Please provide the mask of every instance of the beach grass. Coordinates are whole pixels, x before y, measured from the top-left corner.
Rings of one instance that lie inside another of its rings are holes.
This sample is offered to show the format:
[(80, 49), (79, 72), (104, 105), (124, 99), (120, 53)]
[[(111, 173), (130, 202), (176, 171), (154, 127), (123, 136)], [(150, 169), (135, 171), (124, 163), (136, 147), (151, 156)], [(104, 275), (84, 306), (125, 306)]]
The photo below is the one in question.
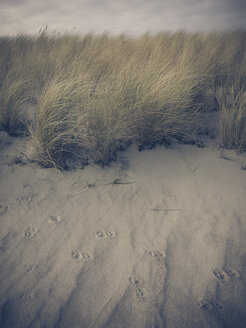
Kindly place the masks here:
[[(0, 37), (0, 127), (13, 136), (29, 132), (33, 141), (33, 158), (43, 165), (65, 168), (67, 158), (85, 163), (94, 162), (105, 164), (115, 158), (117, 150), (122, 149), (134, 142), (143, 147), (152, 147), (158, 143), (168, 145), (175, 141), (181, 142), (190, 138), (196, 140), (206, 124), (211, 124), (204, 121), (205, 113), (212, 110), (218, 113), (218, 140), (222, 146), (242, 151), (246, 149), (246, 40), (246, 32), (242, 31), (214, 33), (163, 32), (155, 35), (145, 34), (137, 38), (122, 35), (115, 37), (105, 33), (100, 35), (88, 34), (84, 36), (66, 34), (62, 35), (50, 34), (45, 30), (36, 36), (21, 35), (10, 37)], [(32, 115), (25, 109), (31, 104)]]

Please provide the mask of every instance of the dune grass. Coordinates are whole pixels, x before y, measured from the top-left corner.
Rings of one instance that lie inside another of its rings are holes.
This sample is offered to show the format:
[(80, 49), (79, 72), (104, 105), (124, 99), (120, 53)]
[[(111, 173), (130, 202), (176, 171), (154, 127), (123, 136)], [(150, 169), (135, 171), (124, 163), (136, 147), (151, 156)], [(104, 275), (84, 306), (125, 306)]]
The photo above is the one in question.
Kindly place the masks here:
[[(90, 161), (105, 164), (115, 158), (116, 151), (125, 147), (130, 143), (135, 142), (144, 147), (151, 147), (157, 143), (168, 144), (175, 140), (182, 141), (186, 136), (196, 139), (202, 129), (204, 113), (214, 107), (219, 113), (219, 139), (222, 146), (245, 151), (246, 145), (245, 109), (246, 44), (246, 32), (241, 31), (221, 33), (200, 33), (190, 34), (185, 32), (146, 34), (134, 39), (123, 35), (116, 37), (104, 34), (98, 36), (90, 34), (83, 37), (68, 35), (50, 35), (43, 30), (37, 37), (32, 36), (0, 37), (0, 126), (10, 134), (17, 135), (24, 130), (23, 125), (25, 121), (33, 140), (34, 150), (33, 156), (39, 163), (64, 168), (68, 157), (86, 163)], [(26, 117), (26, 108), (31, 102), (34, 106), (31, 123)]]
[(246, 76), (239, 74), (238, 76), (228, 77), (226, 81), (222, 85), (218, 86), (216, 92), (217, 98), (220, 108), (219, 116), (220, 114), (219, 124), (220, 140), (220, 144), (227, 148), (235, 148), (240, 152), (246, 150)]
[(14, 71), (10, 70), (6, 76), (0, 90), (0, 123), (3, 129), (7, 131), (11, 135), (16, 136), (23, 133), (26, 129), (25, 128), (25, 117), (21, 115), (24, 108), (30, 99), (29, 95), (29, 89), (31, 86), (31, 81), (27, 74), (20, 76)]

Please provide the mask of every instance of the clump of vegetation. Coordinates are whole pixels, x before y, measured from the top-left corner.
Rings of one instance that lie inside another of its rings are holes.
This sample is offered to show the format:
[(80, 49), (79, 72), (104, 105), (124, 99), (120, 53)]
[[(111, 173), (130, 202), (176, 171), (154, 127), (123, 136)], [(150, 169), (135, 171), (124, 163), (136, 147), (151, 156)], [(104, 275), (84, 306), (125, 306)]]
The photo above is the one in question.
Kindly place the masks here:
[(246, 76), (239, 74), (240, 75), (230, 77), (229, 75), (227, 79), (223, 84), (217, 87), (216, 93), (220, 111), (219, 112), (220, 117), (219, 122), (220, 141), (223, 146), (227, 148), (236, 148), (239, 152), (246, 150)]
[[(219, 114), (219, 139), (222, 146), (242, 150), (246, 148), (245, 106), (246, 102), (245, 86), (246, 72), (246, 32), (241, 31), (220, 33), (192, 33), (180, 32), (151, 35), (147, 34), (135, 39), (124, 35), (113, 37), (106, 34), (98, 36), (90, 34), (83, 37), (68, 35), (50, 35), (45, 29), (36, 37), (24, 36), (0, 37), (0, 126), (12, 135), (18, 135), (28, 129), (33, 139), (34, 158), (44, 165), (50, 165), (62, 168), (66, 167), (66, 159), (71, 158), (85, 163), (89, 161), (105, 164), (115, 158), (116, 151), (126, 147), (129, 143), (136, 142), (143, 147), (153, 147), (156, 143), (169, 144), (176, 140), (181, 142), (189, 138), (195, 140), (200, 132), (204, 130), (204, 116), (206, 111), (215, 108)], [(28, 119), (26, 108), (32, 103), (32, 114)]]
[(1, 86), (0, 93), (0, 124), (4, 130), (5, 130), (11, 135), (16, 136), (26, 131), (25, 124), (25, 118), (22, 114), (25, 107), (30, 99), (29, 93), (31, 82), (28, 74), (24, 74), (20, 76), (14, 71), (10, 70), (6, 76)]

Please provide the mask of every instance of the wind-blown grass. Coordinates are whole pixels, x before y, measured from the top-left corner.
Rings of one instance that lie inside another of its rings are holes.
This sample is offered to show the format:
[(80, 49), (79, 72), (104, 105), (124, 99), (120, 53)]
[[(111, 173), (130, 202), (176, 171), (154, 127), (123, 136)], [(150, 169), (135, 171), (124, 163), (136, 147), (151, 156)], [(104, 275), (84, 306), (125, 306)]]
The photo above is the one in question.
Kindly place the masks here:
[(11, 135), (17, 135), (22, 133), (26, 130), (24, 124), (25, 117), (21, 115), (24, 108), (30, 100), (30, 96), (29, 93), (31, 85), (31, 81), (27, 73), (20, 76), (14, 71), (10, 70), (7, 74), (1, 86), (0, 93), (0, 124), (4, 130), (5, 130)]
[(44, 30), (38, 37), (22, 36), (0, 38), (0, 126), (11, 134), (17, 134), (23, 121), (27, 121), (25, 107), (29, 103), (36, 104), (36, 109), (33, 113), (34, 119), (28, 125), (33, 141), (36, 160), (45, 165), (66, 166), (66, 158), (76, 159), (84, 163), (90, 161), (105, 164), (115, 157), (116, 151), (134, 141), (147, 148), (158, 143), (169, 144), (174, 140), (182, 141), (188, 136), (195, 140), (202, 129), (204, 112), (215, 107), (219, 112), (219, 137), (222, 145), (242, 150), (245, 146), (245, 90), (246, 62), (246, 32), (241, 31), (222, 33), (199, 33), (191, 34), (183, 32), (163, 33), (152, 35), (146, 34), (136, 39), (125, 36), (113, 37), (107, 34), (96, 36), (89, 34), (83, 37), (68, 35), (50, 35)]
[(220, 117), (219, 124), (220, 140), (221, 144), (227, 148), (234, 148), (240, 151), (246, 150), (246, 76), (238, 76), (228, 77), (227, 81), (217, 88), (217, 98), (220, 109)]

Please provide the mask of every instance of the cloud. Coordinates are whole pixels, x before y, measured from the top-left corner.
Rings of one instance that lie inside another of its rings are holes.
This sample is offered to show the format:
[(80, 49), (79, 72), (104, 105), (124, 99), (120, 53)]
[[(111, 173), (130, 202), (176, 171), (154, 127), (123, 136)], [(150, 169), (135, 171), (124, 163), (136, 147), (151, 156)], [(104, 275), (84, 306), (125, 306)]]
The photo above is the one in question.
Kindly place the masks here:
[(91, 31), (100, 33), (106, 30), (112, 33), (118, 33), (127, 32), (133, 34), (141, 34), (147, 31), (157, 32), (161, 30), (168, 30), (185, 29), (193, 31), (198, 30), (225, 30), (238, 28), (242, 28), (246, 26), (246, 0), (133, 0), (45, 0), (41, 1), (35, 0), (0, 0), (0, 34), (24, 32), (25, 33), (35, 33), (42, 27), (48, 25), (50, 30), (55, 29), (62, 31), (71, 31), (75, 25), (77, 32), (86, 33)]

